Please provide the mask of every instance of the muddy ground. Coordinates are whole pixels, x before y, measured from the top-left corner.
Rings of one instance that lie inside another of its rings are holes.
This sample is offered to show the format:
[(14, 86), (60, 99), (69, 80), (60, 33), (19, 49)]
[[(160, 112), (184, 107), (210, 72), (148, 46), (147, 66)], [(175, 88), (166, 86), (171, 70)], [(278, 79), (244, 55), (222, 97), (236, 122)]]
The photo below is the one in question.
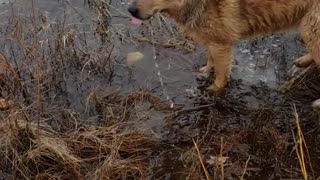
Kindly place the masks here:
[[(205, 64), (207, 55), (204, 47), (182, 38), (170, 20), (158, 15), (151, 21), (141, 26), (132, 26), (128, 24), (129, 17), (126, 11), (127, 1), (73, 0), (66, 1), (36, 0), (27, 3), (23, 0), (10, 1), (2, 0), (0, 7), (1, 31), (0, 81), (1, 153), (2, 158), (0, 174), (2, 179), (178, 179), (206, 179), (206, 173), (212, 179), (304, 179), (307, 173), (309, 179), (317, 179), (320, 175), (320, 130), (319, 111), (311, 107), (312, 101), (320, 97), (319, 73), (313, 68), (303, 74), (301, 69), (293, 68), (292, 60), (304, 54), (303, 44), (296, 33), (278, 34), (241, 41), (237, 46), (234, 53), (235, 58), (230, 82), (226, 95), (222, 97), (212, 97), (207, 95), (205, 88), (212, 80), (213, 74), (206, 78), (198, 72), (199, 67)], [(132, 65), (127, 63), (127, 54), (140, 51), (145, 57)], [(303, 154), (302, 159), (306, 166), (300, 166), (299, 154)], [(287, 84), (292, 78), (299, 76), (293, 83)], [(160, 70), (163, 86), (157, 74)], [(37, 152), (43, 152), (43, 156), (37, 157)], [(304, 140), (298, 133), (304, 133)], [(159, 63), (159, 69), (154, 65)]]

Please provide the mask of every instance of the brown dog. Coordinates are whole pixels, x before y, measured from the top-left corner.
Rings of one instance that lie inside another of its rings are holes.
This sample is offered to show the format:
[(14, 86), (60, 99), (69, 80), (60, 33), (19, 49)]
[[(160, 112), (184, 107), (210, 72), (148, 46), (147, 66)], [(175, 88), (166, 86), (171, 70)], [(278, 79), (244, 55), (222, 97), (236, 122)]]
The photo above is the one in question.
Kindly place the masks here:
[(165, 13), (175, 20), (188, 37), (196, 41), (204, 44), (208, 49), (208, 58), (207, 65), (201, 68), (200, 71), (205, 72), (209, 72), (214, 68), (216, 78), (214, 82), (208, 89), (212, 92), (217, 92), (225, 88), (228, 82), (230, 74), (233, 55), (233, 45), (239, 40), (257, 35), (269, 34), (274, 32), (285, 31), (294, 28), (299, 31), (304, 41), (309, 54), (297, 59), (294, 64), (299, 67), (306, 67), (315, 62), (320, 68), (320, 0), (133, 0), (128, 10), (133, 17), (142, 20), (146, 20), (153, 16), (157, 12)]

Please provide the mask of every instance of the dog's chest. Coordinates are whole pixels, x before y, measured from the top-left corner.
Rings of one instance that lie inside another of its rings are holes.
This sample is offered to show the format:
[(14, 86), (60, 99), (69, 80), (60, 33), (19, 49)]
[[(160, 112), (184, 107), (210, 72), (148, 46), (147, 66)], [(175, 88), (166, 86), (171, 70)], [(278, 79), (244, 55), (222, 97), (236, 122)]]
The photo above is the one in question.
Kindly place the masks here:
[(213, 43), (218, 43), (220, 44), (227, 43), (231, 41), (230, 38), (232, 33), (228, 33), (227, 31), (218, 31), (213, 25), (212, 27), (208, 26), (209, 27), (187, 28), (183, 28), (183, 32), (184, 34), (187, 38), (204, 45), (209, 45)]

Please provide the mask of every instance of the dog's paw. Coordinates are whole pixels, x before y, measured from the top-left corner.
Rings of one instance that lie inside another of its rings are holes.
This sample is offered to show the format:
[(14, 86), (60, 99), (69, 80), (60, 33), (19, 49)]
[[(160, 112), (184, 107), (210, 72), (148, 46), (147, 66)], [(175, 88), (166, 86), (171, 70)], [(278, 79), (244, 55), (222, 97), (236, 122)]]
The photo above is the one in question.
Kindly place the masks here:
[(320, 108), (320, 99), (317, 99), (319, 100), (315, 100), (312, 104), (312, 107), (318, 109)]
[(214, 96), (220, 96), (225, 95), (226, 91), (226, 90), (225, 88), (221, 88), (215, 85), (216, 84), (211, 84), (213, 85), (210, 85), (207, 89), (209, 95)]
[(198, 70), (202, 73), (210, 73), (212, 71), (213, 67), (213, 66), (212, 66), (207, 65), (202, 67)]
[(314, 62), (310, 54), (308, 54), (303, 56), (299, 58), (298, 58), (294, 61), (294, 65), (299, 68), (305, 68), (309, 66)]

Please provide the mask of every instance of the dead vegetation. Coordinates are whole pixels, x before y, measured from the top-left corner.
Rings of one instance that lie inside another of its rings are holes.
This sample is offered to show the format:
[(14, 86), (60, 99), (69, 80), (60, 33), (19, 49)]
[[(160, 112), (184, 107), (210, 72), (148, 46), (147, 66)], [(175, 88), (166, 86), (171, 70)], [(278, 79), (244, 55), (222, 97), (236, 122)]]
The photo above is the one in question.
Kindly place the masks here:
[[(104, 43), (110, 33), (108, 29), (110, 18), (105, 1), (90, 1), (90, 5), (98, 13), (96, 25), (96, 33), (90, 36), (101, 40), (102, 44), (96, 48), (90, 47), (85, 34), (80, 27), (67, 24), (66, 20), (57, 22), (53, 21), (43, 12), (32, 7), (32, 14), (30, 18), (25, 18), (14, 14), (14, 9), (7, 18), (8, 23), (1, 29), (5, 40), (0, 57), (0, 114), (1, 118), (0, 139), (1, 175), (6, 179), (132, 179), (143, 178), (147, 170), (148, 152), (156, 144), (154, 140), (131, 126), (129, 117), (134, 113), (134, 103), (147, 101), (155, 107), (161, 104), (160, 100), (150, 94), (141, 92), (125, 96), (112, 91), (103, 96), (98, 96), (93, 90), (86, 91), (87, 101), (82, 107), (77, 106), (73, 108), (69, 106), (71, 100), (66, 90), (71, 86), (79, 86), (78, 82), (90, 81), (90, 73), (100, 74), (110, 81), (113, 73), (112, 62), (114, 45)], [(90, 121), (90, 118), (95, 118), (95, 122)], [(67, 83), (72, 80), (72, 84)]]
[(24, 121), (15, 119), (9, 119), (1, 124), (0, 155), (2, 159), (1, 163), (2, 171), (12, 175), (11, 179), (84, 179), (122, 179), (142, 177), (147, 168), (144, 164), (146, 160), (144, 155), (149, 149), (152, 144), (152, 140), (144, 135), (136, 131), (124, 131), (124, 129), (118, 126), (104, 127), (84, 126), (71, 132), (59, 133), (53, 130), (50, 126), (45, 123), (41, 123), (40, 127), (35, 123), (28, 123)]
[[(302, 73), (283, 87), (284, 92), (276, 95), (284, 95), (281, 102), (275, 101), (265, 107), (253, 108), (231, 97), (201, 100), (195, 100), (192, 106), (170, 108), (170, 104), (153, 89), (139, 88), (130, 92), (123, 92), (113, 84), (114, 79), (123, 76), (117, 67), (131, 70), (123, 63), (118, 49), (124, 44), (150, 46), (161, 48), (176, 48), (185, 52), (195, 52), (195, 46), (187, 40), (178, 37), (174, 28), (161, 16), (150, 23), (160, 32), (154, 37), (150, 37), (151, 25), (142, 26), (138, 33), (132, 34), (120, 24), (112, 24), (112, 10), (120, 11), (109, 2), (98, 0), (88, 2), (96, 14), (92, 23), (72, 23), (68, 18), (53, 21), (45, 12), (32, 8), (30, 18), (11, 12), (6, 18), (6, 24), (0, 27), (4, 41), (0, 54), (0, 159), (0, 178), (7, 179), (142, 179), (150, 178), (189, 179), (268, 179), (316, 179), (320, 176), (319, 155), (320, 148), (319, 139), (320, 128), (319, 113), (306, 105), (320, 97), (320, 82), (316, 71), (310, 70)], [(163, 112), (166, 125), (162, 130), (168, 132), (163, 138), (154, 138), (155, 133), (142, 132), (138, 127), (152, 117), (150, 113), (155, 112)], [(250, 95), (264, 96), (275, 92), (265, 87), (260, 87), (261, 94)], [(74, 13), (79, 14), (81, 21), (85, 18), (78, 9), (72, 7)]]
[[(204, 107), (202, 115), (205, 122), (198, 122), (196, 126), (203, 126), (203, 130), (198, 137), (198, 141), (193, 141), (193, 147), (187, 151), (181, 154), (182, 161), (187, 165), (188, 169), (183, 176), (192, 179), (265, 179), (268, 177), (272, 179), (276, 178), (289, 179), (320, 179), (319, 168), (317, 164), (319, 152), (319, 144), (318, 139), (320, 130), (319, 117), (319, 112), (312, 109), (311, 105), (297, 104), (302, 109), (297, 109), (297, 105), (291, 102), (301, 102), (299, 103), (311, 102), (315, 97), (319, 97), (319, 77), (314, 75), (318, 73), (315, 68), (292, 81), (290, 92), (286, 93), (285, 101), (281, 103), (281, 106), (261, 109), (247, 109), (244, 104), (232, 102), (236, 100), (229, 99), (227, 102), (216, 103), (211, 103), (211, 108)], [(247, 124), (242, 125), (241, 128), (234, 128), (226, 127), (225, 123), (231, 126), (234, 122), (227, 122), (224, 113), (230, 114), (233, 111), (237, 111), (232, 115), (248, 117)], [(231, 107), (229, 103), (234, 104)]]

